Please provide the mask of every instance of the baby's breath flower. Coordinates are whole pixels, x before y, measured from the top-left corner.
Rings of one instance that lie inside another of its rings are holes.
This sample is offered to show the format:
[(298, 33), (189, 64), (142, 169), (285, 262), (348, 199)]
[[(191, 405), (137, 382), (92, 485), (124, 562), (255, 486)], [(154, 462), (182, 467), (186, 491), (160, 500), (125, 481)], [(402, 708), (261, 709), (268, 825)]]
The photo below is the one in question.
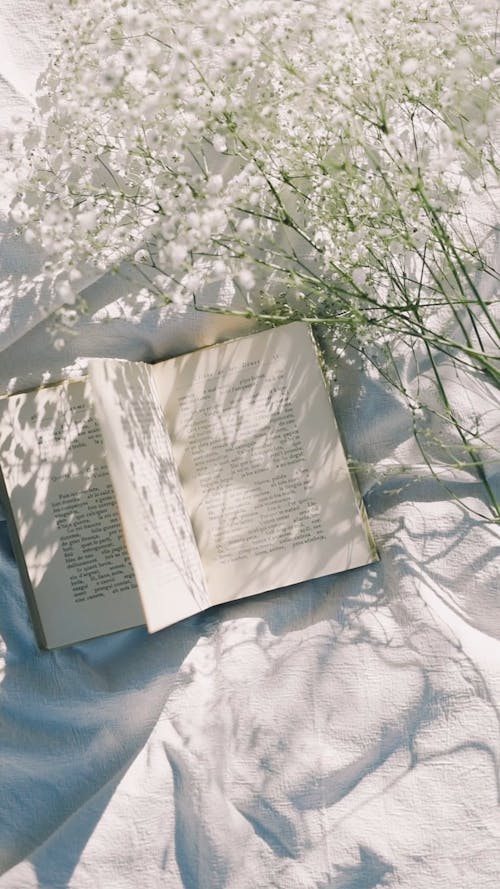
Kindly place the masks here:
[(228, 277), (249, 293), (268, 271), (267, 289), (303, 293), (308, 317), (315, 302), (365, 339), (372, 335), (374, 314), (390, 331), (415, 317), (404, 308), (418, 301), (419, 325), (431, 323), (440, 289), (454, 274), (451, 268), (477, 257), (483, 234), (472, 233), (468, 213), (471, 195), (494, 195), (500, 166), (497, 133), (500, 85), (495, 40), (496, 0), (398, 0), (367, 0), (363, 3), (346, 0), (182, 0), (72, 0), (62, 21), (61, 50), (54, 53), (38, 90), (38, 119), (24, 136), (28, 175), (23, 175), (12, 210), (13, 219), (51, 255), (51, 273), (67, 280), (67, 269), (90, 263), (103, 270), (124, 257), (163, 274), (155, 286), (167, 298), (178, 299), (183, 284), (202, 293), (204, 283)]
[(246, 290), (251, 290), (255, 285), (255, 279), (253, 274), (251, 270), (247, 268), (242, 268), (238, 274), (237, 280), (241, 287)]
[(207, 182), (207, 191), (209, 195), (217, 195), (222, 189), (224, 183), (223, 178), (220, 174), (215, 174), (210, 176)]
[(65, 303), (72, 303), (76, 300), (76, 295), (69, 281), (65, 280), (56, 285), (56, 290), (58, 294)]

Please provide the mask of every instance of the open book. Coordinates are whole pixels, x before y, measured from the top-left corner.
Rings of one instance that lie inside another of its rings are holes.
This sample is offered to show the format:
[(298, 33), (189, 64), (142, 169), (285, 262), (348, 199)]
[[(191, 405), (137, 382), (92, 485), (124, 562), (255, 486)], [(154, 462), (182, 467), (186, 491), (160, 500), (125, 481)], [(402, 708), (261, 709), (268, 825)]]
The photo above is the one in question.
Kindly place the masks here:
[(112, 359), (90, 359), (88, 377), (5, 398), (0, 404), (0, 461), (15, 550), (19, 561), (39, 643), (49, 649), (146, 623), (150, 633), (213, 605), (369, 563), (377, 558), (361, 505), (350, 476), (310, 328), (305, 323), (293, 323), (151, 365)]

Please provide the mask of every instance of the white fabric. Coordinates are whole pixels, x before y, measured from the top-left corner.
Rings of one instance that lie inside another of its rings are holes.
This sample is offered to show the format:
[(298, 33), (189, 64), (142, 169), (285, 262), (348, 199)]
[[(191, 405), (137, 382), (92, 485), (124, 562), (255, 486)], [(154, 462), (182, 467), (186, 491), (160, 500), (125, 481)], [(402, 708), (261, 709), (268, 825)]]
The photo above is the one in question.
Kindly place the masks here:
[[(4, 522), (0, 522), (0, 701), (0, 886), (4, 889), (73, 889), (159, 887), (198, 889), (273, 887), (280, 889), (431, 889), (497, 889), (500, 870), (499, 781), (500, 646), (499, 529), (473, 519), (424, 468), (405, 473), (394, 466), (422, 462), (414, 444), (408, 411), (377, 377), (346, 361), (338, 370), (336, 411), (351, 456), (387, 472), (381, 484), (368, 469), (359, 474), (381, 558), (378, 565), (217, 608), (150, 637), (142, 628), (52, 653), (37, 651)], [(116, 303), (121, 279), (107, 276), (86, 292), (92, 310), (62, 353), (53, 348), (49, 322), (41, 322), (48, 300), (34, 310), (32, 297), (4, 301), (1, 316), (0, 388), (23, 387), (47, 371), (56, 376), (82, 356), (103, 354), (147, 359), (182, 350), (238, 330), (236, 321), (143, 308), (135, 317), (126, 303)], [(3, 0), (0, 15), (0, 80), (3, 123), (10, 109), (26, 111), (34, 80), (50, 45), (47, 0)], [(455, 383), (463, 412), (488, 414), (498, 424), (498, 398), (483, 382), (468, 377)], [(37, 265), (10, 235), (3, 245), (2, 276), (14, 282)], [(480, 487), (465, 473), (454, 482), (471, 507), (482, 508)], [(415, 365), (401, 358), (401, 372), (411, 381)], [(500, 495), (498, 473), (490, 478)]]

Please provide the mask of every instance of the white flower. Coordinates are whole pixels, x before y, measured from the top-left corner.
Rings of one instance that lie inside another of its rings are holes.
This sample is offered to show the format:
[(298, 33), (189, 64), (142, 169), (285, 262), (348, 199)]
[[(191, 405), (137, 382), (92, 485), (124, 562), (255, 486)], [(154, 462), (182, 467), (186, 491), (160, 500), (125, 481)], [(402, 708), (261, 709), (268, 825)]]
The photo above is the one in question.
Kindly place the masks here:
[(188, 251), (185, 245), (173, 242), (167, 246), (166, 252), (168, 259), (175, 269), (176, 268), (182, 265), (186, 259)]
[(420, 67), (418, 59), (410, 57), (403, 62), (401, 68), (402, 73), (406, 76), (410, 76), (414, 74)]
[(213, 275), (215, 280), (219, 280), (223, 278), (227, 275), (227, 268), (225, 263), (221, 260), (217, 260), (212, 264), (212, 269)]
[(11, 208), (11, 215), (14, 222), (21, 225), (27, 222), (30, 217), (30, 213), (29, 208), (25, 202), (19, 199)]
[(90, 208), (78, 213), (77, 218), (77, 223), (80, 229), (84, 232), (88, 232), (92, 230), (95, 226), (97, 221), (97, 213), (94, 208)]
[(67, 303), (72, 303), (76, 300), (76, 295), (69, 281), (68, 280), (64, 280), (56, 285), (56, 291), (59, 297), (63, 299)]
[(210, 176), (207, 182), (207, 191), (209, 195), (214, 195), (218, 194), (221, 190), (223, 186), (223, 177), (219, 174), (215, 174)]
[(245, 217), (238, 225), (238, 233), (243, 236), (246, 236), (252, 233), (255, 229), (255, 223), (253, 219), (249, 217)]
[[(494, 137), (500, 108), (494, 35), (495, 1), (435, 0), (374, 0), (356, 4), (342, 0), (259, 0), (161, 0), (72, 0), (62, 22), (61, 51), (55, 51), (39, 90), (39, 123), (31, 126), (25, 143), (27, 173), (22, 175), (12, 217), (50, 254), (50, 275), (92, 263), (104, 269), (124, 257), (158, 268), (195, 288), (222, 278), (250, 292), (265, 265), (278, 292), (299, 291), (312, 301), (321, 292), (337, 313), (332, 286), (367, 289), (386, 306), (416, 292), (425, 313), (422, 285), (432, 306), (432, 273), (447, 266), (430, 210), (437, 212), (447, 234), (458, 238), (460, 249), (475, 256), (476, 242), (467, 241), (466, 199), (498, 178), (500, 147)], [(367, 337), (374, 328), (365, 303), (352, 303), (352, 317), (357, 333), (364, 317)], [(410, 254), (417, 265), (423, 249), (430, 272), (425, 282), (406, 272)], [(160, 275), (166, 298), (185, 298), (185, 288)], [(482, 28), (470, 26), (480, 16)]]
[(220, 134), (215, 134), (212, 141), (213, 146), (215, 150), (220, 153), (224, 153), (227, 149), (227, 143), (225, 138)]
[(217, 115), (224, 111), (226, 107), (226, 100), (223, 95), (219, 94), (214, 97), (212, 101), (212, 108), (213, 112)]
[(255, 279), (250, 269), (246, 268), (242, 268), (237, 277), (238, 282), (243, 289), (247, 290), (251, 290), (255, 285)]

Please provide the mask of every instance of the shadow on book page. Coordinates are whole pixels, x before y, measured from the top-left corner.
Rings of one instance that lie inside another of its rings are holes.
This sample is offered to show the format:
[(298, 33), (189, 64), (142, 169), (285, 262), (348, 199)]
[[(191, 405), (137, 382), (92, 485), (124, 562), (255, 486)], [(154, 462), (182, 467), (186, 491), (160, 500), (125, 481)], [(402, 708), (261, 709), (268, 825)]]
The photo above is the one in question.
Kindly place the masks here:
[(148, 365), (110, 359), (96, 359), (89, 362), (89, 376), (96, 409), (104, 439), (109, 470), (113, 482), (128, 550), (134, 569), (148, 629), (154, 631), (206, 608), (211, 604), (206, 589), (203, 570), (184, 502), (170, 443)]
[(144, 623), (134, 572), (123, 542), (119, 513), (104, 453), (102, 434), (94, 413), (86, 382), (80, 380), (12, 396), (0, 402), (0, 458), (12, 539), (40, 642), (48, 647), (63, 645)]
[(350, 475), (309, 325), (294, 323), (172, 359), (155, 366), (152, 370), (169, 431), (187, 505), (205, 572), (212, 604), (370, 563), (376, 556)]

